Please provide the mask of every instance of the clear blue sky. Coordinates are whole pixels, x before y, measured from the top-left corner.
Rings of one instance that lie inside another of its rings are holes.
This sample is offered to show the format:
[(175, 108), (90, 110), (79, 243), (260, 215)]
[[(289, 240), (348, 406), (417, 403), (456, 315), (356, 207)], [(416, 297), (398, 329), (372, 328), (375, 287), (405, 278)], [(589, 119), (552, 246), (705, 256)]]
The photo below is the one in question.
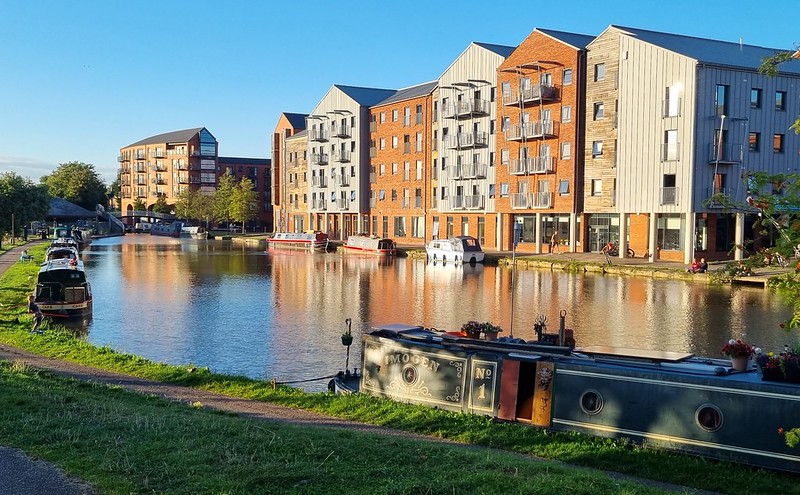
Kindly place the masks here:
[(472, 40), (516, 46), (536, 27), (596, 35), (612, 24), (696, 36), (790, 50), (800, 41), (797, 22), (800, 6), (796, 0), (729, 1), (677, 0), (656, 3), (649, 0), (579, 1), (565, 4), (531, 1), (321, 1), (275, 2), (271, 1), (97, 0), (0, 0), (0, 171), (14, 171), (35, 181), (56, 169), (59, 163), (80, 161), (93, 164), (107, 183), (115, 178), (119, 148), (161, 132), (205, 126), (218, 138), (222, 156), (270, 157), (270, 136), (282, 111), (308, 113), (333, 84), (389, 88), (401, 88), (436, 79)]

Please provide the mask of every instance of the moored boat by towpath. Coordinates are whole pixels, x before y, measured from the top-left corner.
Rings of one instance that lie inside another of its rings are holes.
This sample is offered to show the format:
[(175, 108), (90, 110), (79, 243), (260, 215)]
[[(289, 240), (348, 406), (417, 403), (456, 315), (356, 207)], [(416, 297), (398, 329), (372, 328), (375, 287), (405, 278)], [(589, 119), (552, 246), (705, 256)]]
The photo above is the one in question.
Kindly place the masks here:
[[(415, 325), (380, 325), (363, 337), (359, 392), (450, 410), (480, 414), (559, 431), (575, 431), (603, 437), (622, 438), (670, 450), (769, 468), (800, 473), (800, 451), (787, 446), (779, 429), (796, 426), (800, 401), (800, 384), (763, 381), (753, 365), (743, 372), (732, 370), (730, 360), (696, 357), (689, 353), (649, 351), (609, 346), (573, 348), (566, 344), (570, 333), (548, 334), (539, 328), (537, 342), (505, 338), (494, 340), (466, 336), (461, 332), (442, 332)], [(342, 374), (342, 385), (345, 389), (353, 380), (351, 375)]]
[(397, 254), (396, 244), (394, 240), (387, 238), (382, 238), (375, 236), (355, 235), (351, 235), (343, 246), (344, 252), (352, 253), (371, 254), (383, 256), (392, 256)]
[(150, 229), (150, 234), (160, 236), (167, 236), (176, 238), (180, 237), (183, 226), (182, 222), (173, 222), (169, 223), (154, 223)]
[[(66, 256), (67, 257), (54, 258), (42, 263), (37, 278), (35, 293), (35, 301), (45, 316), (68, 318), (84, 318), (92, 315), (92, 296), (91, 287), (86, 277), (83, 262), (78, 257)], [(57, 248), (66, 250), (71, 248)]]
[(268, 249), (282, 249), (303, 250), (311, 252), (326, 252), (329, 244), (329, 239), (327, 234), (317, 231), (296, 233), (278, 232), (271, 237), (267, 239)]
[(428, 260), (436, 262), (475, 263), (483, 263), (485, 254), (481, 248), (479, 241), (475, 237), (469, 236), (458, 236), (443, 240), (436, 239), (429, 242), (425, 247)]

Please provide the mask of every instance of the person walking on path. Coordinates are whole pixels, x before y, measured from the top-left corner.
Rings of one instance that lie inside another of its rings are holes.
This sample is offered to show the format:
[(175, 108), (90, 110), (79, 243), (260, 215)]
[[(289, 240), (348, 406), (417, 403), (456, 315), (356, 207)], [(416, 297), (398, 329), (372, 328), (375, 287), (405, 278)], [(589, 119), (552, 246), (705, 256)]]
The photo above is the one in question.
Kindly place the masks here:
[(550, 238), (550, 253), (557, 252), (560, 254), (560, 240), (559, 238), (558, 231), (554, 229)]

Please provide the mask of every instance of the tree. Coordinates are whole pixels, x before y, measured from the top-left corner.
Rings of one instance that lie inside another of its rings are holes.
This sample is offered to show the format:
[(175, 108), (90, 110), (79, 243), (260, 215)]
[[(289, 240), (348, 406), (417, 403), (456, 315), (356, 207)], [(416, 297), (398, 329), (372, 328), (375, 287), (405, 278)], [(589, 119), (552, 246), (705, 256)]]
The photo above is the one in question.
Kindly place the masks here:
[(65, 199), (94, 212), (97, 204), (107, 205), (106, 186), (95, 170), (93, 165), (80, 162), (69, 162), (61, 164), (52, 174), (41, 177), (41, 183), (47, 186), (50, 196)]
[(106, 195), (109, 200), (109, 208), (116, 210), (121, 210), (121, 190), (119, 178), (117, 178), (109, 185), (106, 191)]
[(227, 172), (220, 177), (217, 188), (213, 196), (213, 214), (217, 221), (224, 222), (229, 222), (232, 217), (231, 212), (231, 206), (236, 185), (235, 179), (231, 173)]
[(234, 188), (231, 196), (230, 213), (233, 221), (242, 223), (242, 234), (245, 234), (245, 223), (257, 217), (258, 211), (258, 194), (254, 189), (254, 184), (248, 177), (243, 177)]
[(196, 213), (198, 219), (202, 219), (206, 221), (206, 227), (209, 228), (210, 223), (214, 217), (214, 197), (211, 195), (202, 193), (198, 193), (195, 202), (194, 210)]
[(134, 211), (145, 211), (147, 208), (145, 202), (141, 199), (143, 198), (136, 198), (136, 199), (133, 203), (133, 207)]
[(176, 215), (180, 218), (188, 219), (193, 218), (200, 218), (195, 210), (197, 206), (197, 197), (199, 193), (189, 188), (185, 188), (178, 196), (176, 200), (175, 207)]
[[(0, 241), (7, 232), (13, 236), (20, 232), (23, 226), (35, 220), (43, 220), (49, 208), (49, 198), (46, 187), (40, 185), (36, 185), (29, 179), (19, 176), (13, 172), (0, 173)], [(12, 219), (14, 232), (12, 232)]]
[(156, 213), (162, 213), (166, 214), (172, 211), (172, 207), (166, 202), (166, 196), (163, 194), (159, 194), (157, 199), (152, 208), (152, 211)]

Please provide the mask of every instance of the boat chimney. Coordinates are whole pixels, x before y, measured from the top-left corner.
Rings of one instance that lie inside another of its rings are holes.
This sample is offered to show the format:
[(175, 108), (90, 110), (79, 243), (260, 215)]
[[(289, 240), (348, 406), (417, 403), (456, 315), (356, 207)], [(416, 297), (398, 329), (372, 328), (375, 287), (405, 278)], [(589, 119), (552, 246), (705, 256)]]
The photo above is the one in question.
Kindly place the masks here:
[(560, 313), (559, 328), (558, 339), (558, 346), (565, 346), (565, 323), (566, 311), (562, 310)]

